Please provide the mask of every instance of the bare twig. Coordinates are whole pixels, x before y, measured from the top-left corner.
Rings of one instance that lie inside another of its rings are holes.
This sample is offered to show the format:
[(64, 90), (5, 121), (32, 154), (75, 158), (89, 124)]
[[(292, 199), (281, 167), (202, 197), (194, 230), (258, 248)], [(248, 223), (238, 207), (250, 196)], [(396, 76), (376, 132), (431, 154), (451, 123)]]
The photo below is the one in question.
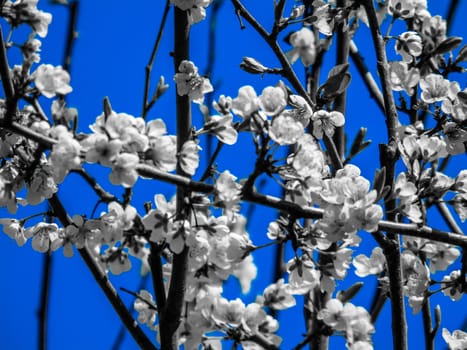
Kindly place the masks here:
[(81, 168), (81, 169), (72, 170), (72, 172), (79, 174), (89, 185), (94, 191), (99, 198), (101, 202), (107, 203), (114, 202), (112, 201), (118, 202), (118, 198), (103, 189), (101, 185), (96, 181), (96, 179), (91, 176), (85, 169)]
[(460, 2), (459, 0), (451, 0), (446, 16), (446, 32), (449, 36), (454, 20), (454, 17), (457, 12), (457, 8)]
[(148, 64), (145, 68), (145, 81), (143, 103), (142, 114), (142, 118), (145, 119), (149, 110), (148, 107), (149, 89), (150, 91), (150, 79), (154, 62), (162, 37), (167, 17), (168, 17), (168, 13), (170, 9), (170, 0), (167, 0), (165, 5), (163, 14), (159, 28), (158, 32)]
[(63, 65), (63, 69), (70, 73), (72, 56), (74, 44), (78, 35), (77, 31), (76, 31), (78, 15), (79, 5), (79, 1), (71, 1), (67, 6), (69, 10), (69, 17), (67, 35), (64, 54)]
[(39, 350), (45, 350), (47, 347), (48, 313), (49, 297), (52, 261), (52, 254), (48, 252), (44, 254), (43, 263), (43, 271), (41, 292), (40, 301), (40, 307), (38, 311), (38, 316), (39, 320), (38, 324), (39, 328), (38, 347)]
[(364, 61), (364, 59), (359, 52), (358, 48), (353, 40), (352, 40), (349, 47), (350, 49), (350, 55), (357, 69), (364, 81), (370, 93), (370, 96), (376, 101), (378, 106), (383, 113), (385, 113), (383, 96), (372, 74), (369, 70)]

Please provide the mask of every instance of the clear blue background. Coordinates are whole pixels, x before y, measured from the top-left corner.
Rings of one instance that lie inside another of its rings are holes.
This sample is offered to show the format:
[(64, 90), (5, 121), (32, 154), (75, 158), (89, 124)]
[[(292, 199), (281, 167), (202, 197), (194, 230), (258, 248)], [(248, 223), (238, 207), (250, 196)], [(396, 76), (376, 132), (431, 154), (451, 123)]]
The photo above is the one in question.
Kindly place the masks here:
[[(115, 111), (140, 116), (143, 96), (144, 72), (160, 22), (165, 1), (96, 1), (82, 0), (80, 4), (78, 23), (79, 37), (75, 44), (71, 73), (71, 83), (74, 90), (68, 97), (69, 105), (79, 109), (80, 131), (89, 132), (88, 126), (102, 111), (102, 97), (108, 96)], [(59, 250), (53, 256), (52, 279), (49, 314), (49, 349), (111, 349), (121, 326), (118, 318), (79, 256), (67, 260)], [(17, 247), (15, 242), (2, 233), (0, 237), (0, 350), (32, 349), (37, 347), (37, 317), (44, 255), (32, 250), (29, 243), (23, 248)], [(239, 65), (243, 56), (252, 56), (271, 68), (279, 65), (269, 49), (248, 25), (246, 30), (241, 31), (231, 3), (225, 0), (218, 14), (215, 64), (211, 79), (216, 88), (215, 99), (221, 94), (235, 97), (239, 87), (248, 84), (254, 85), (259, 94), (265, 86), (277, 83), (277, 77), (263, 77), (250, 75), (240, 70)], [(371, 179), (379, 163), (377, 144), (386, 138), (384, 119), (363, 85), (360, 77), (354, 72), (348, 95), (347, 120), (347, 131), (351, 140), (361, 125), (368, 127), (368, 137), (375, 142), (366, 152), (356, 157), (354, 163), (361, 167), (363, 175)], [(153, 72), (153, 83), (157, 82), (159, 75), (164, 75), (171, 88), (154, 107), (147, 118), (163, 118), (174, 134), (175, 108), (174, 101), (173, 66), (171, 57), (173, 29), (171, 11)], [(38, 8), (53, 13), (53, 20), (42, 46), (42, 63), (62, 64), (68, 15), (65, 8), (41, 1)], [(90, 215), (97, 197), (83, 181), (72, 174), (60, 189), (59, 195), (69, 213)], [(240, 178), (246, 176), (253, 169), (254, 155), (249, 135), (242, 135), (239, 147), (224, 147), (219, 159), (219, 170), (229, 169)], [(297, 344), (305, 330), (300, 307), (294, 312), (280, 313), (281, 326), (279, 333), (284, 339), (282, 349), (288, 349)], [(443, 310), (442, 326), (452, 330), (460, 328), (466, 316), (467, 297), (453, 304), (443, 294), (432, 297), (432, 306), (442, 302)], [(259, 269), (259, 277), (253, 283), (253, 290), (243, 298), (247, 302), (253, 301), (272, 280), (273, 248), (267, 248), (254, 255)], [(192, 27), (191, 58), (204, 74), (208, 55), (208, 21)], [(257, 206), (249, 226), (250, 236), (255, 244), (267, 243), (266, 230), (269, 222), (276, 218), (276, 212)], [(139, 179), (134, 198), (139, 213), (143, 213), (142, 202), (153, 199), (154, 194), (161, 193), (171, 197), (175, 188), (158, 182)], [(373, 338), (377, 349), (391, 348), (390, 307), (387, 303), (375, 326), (377, 331)], [(272, 1), (249, 1), (243, 2), (267, 28), (271, 27), (273, 14)], [(421, 315), (414, 315), (408, 310), (410, 349), (423, 348), (423, 330)], [(356, 38), (358, 46), (365, 53), (367, 65), (375, 72), (375, 62), (368, 29), (363, 28)], [(119, 277), (111, 276), (115, 286), (137, 291), (139, 283), (138, 265), (135, 261), (136, 270)], [(353, 302), (357, 305), (370, 306), (375, 280), (369, 277), (363, 280), (366, 285)], [(461, 36), (467, 31), (462, 19), (467, 12), (467, 5), (465, 1), (459, 6), (452, 33)], [(103, 181), (106, 187), (121, 195), (121, 188), (111, 187), (106, 179), (107, 173), (94, 166), (87, 169)], [(445, 14), (449, 1), (432, 1), (428, 2), (432, 14)], [(451, 162), (447, 171), (454, 176), (467, 163), (464, 155)], [(238, 282), (231, 280), (225, 287), (225, 296), (233, 298), (239, 293)], [(364, 239), (361, 251), (370, 252), (375, 243), (369, 234), (361, 233)], [(332, 49), (325, 57), (323, 77), (336, 61)], [(134, 342), (127, 333), (121, 349), (137, 349)], [(19, 217), (46, 209), (45, 204), (29, 210), (19, 209)], [(12, 48), (9, 53), (11, 65), (18, 63), (18, 49)], [(266, 193), (280, 194), (278, 187), (272, 184), (262, 188)], [(338, 283), (338, 287), (348, 286), (355, 281), (354, 274), (350, 269), (348, 281)], [(446, 228), (433, 212), (430, 216), (435, 227)], [(334, 348), (344, 348), (344, 342), (338, 337), (332, 337)], [(436, 339), (438, 349), (446, 346), (439, 333)], [(130, 306), (133, 300), (131, 296), (123, 294), (122, 298)], [(303, 69), (298, 62), (295, 68), (302, 78)], [(195, 124), (200, 126), (201, 116), (195, 114)], [(465, 76), (458, 82), (465, 88)], [(204, 158), (200, 167), (202, 173), (206, 162)], [(407, 123), (406, 116), (401, 116), (401, 122)], [(249, 205), (243, 204), (243, 209), (248, 211)], [(2, 209), (1, 216), (9, 216)], [(107, 209), (102, 205), (97, 212)], [(24, 33), (13, 39), (24, 37)]]

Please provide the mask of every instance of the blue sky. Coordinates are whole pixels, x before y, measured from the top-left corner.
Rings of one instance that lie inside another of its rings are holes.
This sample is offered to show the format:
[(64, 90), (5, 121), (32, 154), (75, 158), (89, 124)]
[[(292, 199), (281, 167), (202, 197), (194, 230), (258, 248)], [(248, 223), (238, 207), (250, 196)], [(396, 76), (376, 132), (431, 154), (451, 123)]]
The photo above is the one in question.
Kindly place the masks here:
[[(80, 132), (89, 132), (88, 126), (102, 111), (102, 99), (108, 96), (115, 111), (140, 116), (143, 96), (144, 72), (160, 22), (164, 1), (143, 0), (131, 3), (123, 0), (105, 1), (82, 0), (80, 4), (78, 23), (79, 36), (76, 42), (71, 71), (71, 84), (74, 90), (68, 97), (68, 104), (79, 109)], [(49, 323), (49, 349), (110, 349), (120, 328), (119, 320), (79, 256), (67, 260), (59, 250), (53, 257)], [(2, 349), (33, 349), (37, 342), (37, 317), (42, 271), (43, 255), (32, 250), (29, 243), (21, 249), (5, 235), (0, 235), (0, 277), (2, 284), (0, 291), (0, 342)], [(277, 77), (249, 75), (238, 68), (243, 56), (252, 56), (267, 66), (277, 66), (277, 62), (266, 45), (250, 27), (242, 32), (230, 1), (224, 1), (219, 13), (216, 41), (216, 57), (211, 79), (216, 88), (215, 99), (221, 94), (236, 96), (239, 87), (250, 84), (259, 92), (266, 86), (276, 84)], [(349, 137), (353, 136), (361, 126), (368, 127), (368, 138), (375, 142), (368, 150), (355, 158), (355, 163), (361, 167), (363, 175), (371, 179), (378, 164), (377, 143), (385, 140), (384, 119), (355, 72), (349, 91), (347, 119)], [(173, 71), (171, 55), (173, 33), (171, 12), (153, 71), (153, 82), (157, 81), (159, 75), (164, 75), (171, 87), (149, 114), (148, 119), (163, 118), (173, 134), (175, 117)], [(40, 1), (38, 7), (54, 15), (47, 38), (43, 40), (41, 58), (43, 63), (62, 64), (67, 18), (67, 13), (62, 6), (52, 6), (46, 1)], [(78, 177), (71, 175), (61, 189), (59, 195), (70, 214), (90, 214), (97, 198)], [(229, 169), (240, 178), (247, 176), (252, 169), (254, 160), (253, 147), (245, 134), (240, 141), (240, 147), (224, 147), (219, 159), (219, 170)], [(432, 307), (440, 302), (443, 306), (442, 328), (459, 329), (466, 316), (467, 298), (457, 303), (450, 303), (443, 295), (436, 295), (432, 300)], [(206, 21), (192, 27), (191, 58), (203, 74), (206, 66), (208, 25)], [(259, 265), (260, 276), (253, 284), (253, 291), (243, 298), (251, 303), (269, 282), (272, 275), (272, 249), (266, 249), (253, 256)], [(280, 316), (281, 326), (280, 333), (284, 339), (284, 350), (296, 344), (300, 334), (305, 332), (300, 310), (287, 317), (287, 311)], [(274, 211), (257, 207), (249, 227), (250, 235), (255, 244), (267, 243), (266, 231), (268, 223), (276, 218)], [(158, 182), (139, 179), (135, 195), (135, 204), (151, 200), (156, 192), (171, 196), (175, 188)], [(386, 349), (390, 343), (390, 309), (388, 303), (376, 324), (375, 345), (376, 349)], [(243, 3), (269, 28), (272, 16), (272, 2), (250, 0)], [(419, 348), (422, 335), (422, 321), (420, 315), (414, 317), (408, 309), (410, 348)], [(366, 56), (368, 66), (376, 71), (367, 28), (363, 28), (355, 40)], [(136, 291), (140, 283), (136, 271), (111, 279), (117, 288), (121, 286)], [(355, 305), (367, 306), (371, 301), (375, 280), (369, 277), (364, 279), (365, 287), (354, 300)], [(466, 32), (462, 16), (467, 13), (467, 3), (462, 1), (451, 33), (461, 36)], [(428, 2), (432, 13), (444, 15), (449, 1), (432, 1)], [(448, 172), (455, 175), (460, 168), (465, 168), (466, 160), (464, 155), (448, 166)], [(225, 295), (232, 297), (239, 293), (238, 283), (231, 281), (226, 286)], [(367, 252), (376, 244), (370, 236), (363, 232), (364, 242), (361, 250)], [(130, 336), (126, 335), (121, 349), (138, 349)], [(325, 58), (324, 73), (331, 68), (335, 60), (334, 55), (330, 53)], [(105, 182), (107, 173), (90, 166), (90, 171)], [(279, 189), (272, 184), (265, 187), (263, 191), (278, 195)], [(9, 63), (14, 64), (17, 52), (13, 47)], [(446, 228), (434, 215), (434, 227)], [(123, 294), (122, 298), (127, 304), (132, 304), (132, 297)], [(437, 345), (442, 348), (444, 343), (438, 332)], [(298, 63), (294, 66), (302, 77), (303, 70)], [(194, 121), (199, 127), (201, 117), (197, 114)], [(44, 205), (33, 208), (33, 213), (44, 209)], [(465, 77), (459, 83), (465, 89)], [(121, 188), (114, 188), (117, 194), (122, 194)], [(20, 216), (31, 211), (19, 210)], [(349, 286), (353, 280), (339, 285)], [(137, 210), (143, 212), (141, 203)], [(1, 216), (8, 216), (2, 209)], [(98, 212), (107, 208), (99, 207)]]

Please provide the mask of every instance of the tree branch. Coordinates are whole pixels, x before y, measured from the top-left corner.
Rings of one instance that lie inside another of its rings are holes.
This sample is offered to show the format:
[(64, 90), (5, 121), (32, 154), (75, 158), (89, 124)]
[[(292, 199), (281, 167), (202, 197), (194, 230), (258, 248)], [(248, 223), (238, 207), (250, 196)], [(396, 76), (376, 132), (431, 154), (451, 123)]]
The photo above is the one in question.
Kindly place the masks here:
[(385, 112), (383, 96), (372, 74), (369, 70), (364, 61), (364, 58), (360, 54), (358, 48), (353, 40), (352, 40), (349, 47), (350, 51), (350, 56), (355, 64), (357, 69), (364, 81), (370, 93), (370, 96), (376, 101), (378, 106), (384, 115)]
[[(172, 350), (178, 349), (178, 341), (177, 330), (180, 324), (186, 286), (188, 252), (188, 248), (186, 245), (182, 252), (173, 256), (172, 272), (166, 305), (162, 313), (160, 322), (161, 340), (161, 346), (163, 349)], [(174, 63), (176, 72), (181, 62), (189, 59), (189, 40), (190, 26), (187, 12), (175, 7), (174, 16)], [(192, 122), (191, 119), (191, 103), (188, 95), (181, 96), (176, 94), (177, 118), (177, 150), (179, 153), (183, 145), (189, 139)], [(176, 211), (177, 217), (185, 219), (185, 198), (188, 193), (184, 187), (178, 186), (177, 191)], [(177, 165), (177, 175), (187, 176), (181, 167), (180, 162)]]
[[(388, 144), (384, 145), (380, 145), (380, 158), (381, 166), (386, 168), (386, 181), (385, 185), (390, 187), (392, 192), (395, 175), (395, 166), (397, 158), (397, 138), (396, 129), (398, 125), (398, 116), (391, 85), (389, 73), (389, 66), (386, 55), (385, 44), (381, 34), (373, 0), (361, 0), (367, 15), (377, 58), (377, 66), (382, 86), (385, 111), (388, 140)], [(387, 261), (390, 284), (391, 301), (392, 309), (392, 324), (394, 349), (399, 350), (407, 350), (407, 323), (405, 313), (405, 308), (404, 297), (402, 287), (402, 271), (399, 236), (396, 232), (388, 234), (389, 241), (382, 247)], [(385, 202), (387, 217), (392, 222), (396, 222), (396, 203), (395, 199), (390, 199)]]

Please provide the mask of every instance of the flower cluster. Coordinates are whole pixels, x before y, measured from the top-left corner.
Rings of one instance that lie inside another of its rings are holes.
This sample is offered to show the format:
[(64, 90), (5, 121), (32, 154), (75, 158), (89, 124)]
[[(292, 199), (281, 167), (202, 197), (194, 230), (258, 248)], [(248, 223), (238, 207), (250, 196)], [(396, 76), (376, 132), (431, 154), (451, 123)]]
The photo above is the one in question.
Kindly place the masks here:
[(371, 338), (371, 334), (375, 332), (374, 327), (371, 322), (369, 313), (362, 307), (357, 307), (349, 302), (344, 304), (338, 299), (331, 299), (326, 304), (325, 308), (321, 309), (318, 314), (318, 318), (322, 320), (330, 328), (335, 331), (344, 332), (346, 339), (346, 345), (348, 349), (373, 349)]

